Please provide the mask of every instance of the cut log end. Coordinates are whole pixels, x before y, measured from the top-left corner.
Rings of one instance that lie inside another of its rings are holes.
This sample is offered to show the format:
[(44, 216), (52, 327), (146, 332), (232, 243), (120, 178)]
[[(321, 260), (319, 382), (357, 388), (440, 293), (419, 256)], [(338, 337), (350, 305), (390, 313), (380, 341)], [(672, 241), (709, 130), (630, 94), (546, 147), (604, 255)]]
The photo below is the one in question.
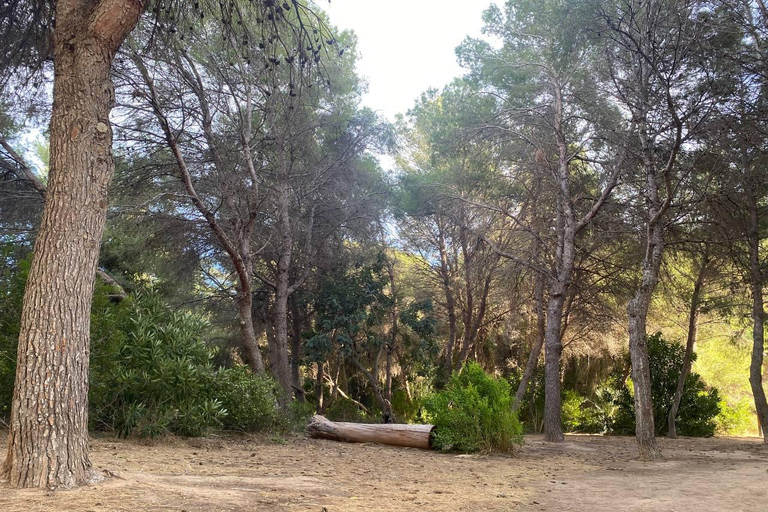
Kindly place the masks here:
[(382, 424), (363, 424), (344, 422), (333, 422), (320, 415), (314, 415), (307, 427), (307, 435), (311, 438), (326, 439), (344, 442), (361, 443), (369, 442), (387, 445), (428, 449), (432, 448), (432, 433), (435, 427), (430, 425)]

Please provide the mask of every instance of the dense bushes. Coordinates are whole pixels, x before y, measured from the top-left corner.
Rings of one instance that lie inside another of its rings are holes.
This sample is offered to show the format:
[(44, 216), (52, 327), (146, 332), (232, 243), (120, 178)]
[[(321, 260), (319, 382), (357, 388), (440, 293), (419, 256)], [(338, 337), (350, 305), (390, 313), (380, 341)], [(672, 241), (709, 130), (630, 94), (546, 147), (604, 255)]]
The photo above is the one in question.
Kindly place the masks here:
[(101, 332), (93, 337), (90, 399), (92, 427), (116, 432), (120, 436), (134, 435), (150, 437), (170, 433), (185, 436), (198, 436), (213, 428), (251, 431), (274, 427), (278, 422), (275, 382), (266, 377), (255, 376), (242, 366), (230, 368), (215, 368), (212, 362), (215, 354), (202, 339), (207, 325), (203, 317), (187, 312), (172, 311), (155, 292), (147, 291), (128, 298), (118, 307), (106, 307), (99, 312), (99, 302), (94, 303), (94, 310), (101, 325)]
[(511, 407), (510, 385), (505, 380), (488, 376), (477, 363), (469, 363), (461, 373), (453, 376), (444, 390), (427, 398), (424, 405), (428, 420), (436, 426), (434, 437), (434, 446), (441, 450), (453, 450), (462, 452), (489, 451), (511, 452), (517, 444), (522, 443), (522, 427)]
[(232, 368), (220, 370), (216, 380), (215, 391), (216, 396), (227, 413), (221, 420), (223, 427), (230, 430), (255, 431), (279, 425), (282, 419), (278, 413), (277, 402), (278, 390), (276, 382), (269, 377), (254, 375), (246, 366), (238, 365)]
[[(657, 435), (664, 435), (667, 431), (667, 419), (679, 378), (685, 350), (682, 345), (666, 341), (659, 332), (647, 338), (651, 376), (651, 386), (654, 411), (654, 420)], [(720, 398), (717, 390), (706, 386), (698, 374), (691, 372), (687, 377), (677, 417), (677, 434), (687, 436), (706, 437), (714, 435), (716, 427), (715, 419), (720, 411)], [(618, 434), (633, 435), (635, 430), (634, 403), (632, 392), (631, 381), (624, 382), (618, 373), (614, 378), (614, 382), (619, 392), (615, 402), (618, 408), (609, 430)]]
[(208, 428), (220, 426), (226, 411), (215, 394), (217, 373), (211, 362), (213, 354), (201, 338), (207, 323), (202, 318), (187, 312), (171, 311), (155, 292), (146, 292), (127, 299), (118, 318), (117, 332), (100, 343), (94, 343), (90, 401), (92, 422), (95, 426), (113, 430), (119, 435), (153, 436), (168, 433), (190, 436), (202, 435)]

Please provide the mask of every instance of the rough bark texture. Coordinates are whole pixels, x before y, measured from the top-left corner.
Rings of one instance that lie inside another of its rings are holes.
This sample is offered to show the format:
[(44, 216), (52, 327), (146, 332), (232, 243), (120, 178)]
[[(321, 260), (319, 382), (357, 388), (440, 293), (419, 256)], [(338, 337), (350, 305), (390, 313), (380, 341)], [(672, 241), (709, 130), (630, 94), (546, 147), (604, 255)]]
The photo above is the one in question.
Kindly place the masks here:
[(110, 74), (111, 63), (120, 44), (136, 24), (145, 6), (141, 1), (60, 1), (56, 5), (56, 25), (54, 37), (54, 99), (50, 129), (50, 173), (44, 213), (37, 239), (22, 310), (17, 371), (11, 415), (8, 453), (0, 473), (13, 487), (68, 488), (88, 483), (93, 477), (88, 453), (87, 404), (88, 385), (90, 308), (101, 237), (106, 218), (108, 187), (114, 171), (109, 114), (115, 100)]
[(697, 276), (691, 298), (686, 346), (683, 363), (677, 386), (670, 409), (668, 417), (668, 431), (667, 436), (671, 438), (676, 438), (677, 436), (675, 423), (685, 385), (687, 378), (691, 371), (692, 361), (698, 330), (699, 309), (701, 301), (701, 295), (704, 282), (704, 278), (709, 262), (708, 256), (705, 251)]
[(646, 339), (647, 335), (646, 324), (647, 316), (654, 288), (658, 281), (664, 243), (662, 227), (658, 225), (649, 229), (647, 253), (643, 264), (642, 281), (628, 307), (629, 327), (629, 343), (634, 391), (634, 399), (636, 423), (636, 436), (641, 460), (653, 460), (661, 455), (656, 443), (651, 390), (651, 377)]
[(293, 251), (293, 242), (289, 203), (290, 199), (288, 183), (282, 182), (278, 185), (279, 219), (282, 237), (275, 281), (274, 325), (275, 329), (275, 341), (272, 353), (272, 372), (282, 391), (280, 402), (281, 407), (286, 407), (291, 397), (291, 380), (288, 356), (288, 314), (287, 314), (290, 284), (290, 278), (289, 271), (291, 266)]
[(337, 441), (362, 443), (369, 442), (388, 445), (429, 449), (432, 444), (432, 432), (435, 426), (429, 425), (387, 424), (362, 424), (342, 422), (332, 422), (319, 415), (314, 415), (306, 429), (309, 437), (333, 440)]

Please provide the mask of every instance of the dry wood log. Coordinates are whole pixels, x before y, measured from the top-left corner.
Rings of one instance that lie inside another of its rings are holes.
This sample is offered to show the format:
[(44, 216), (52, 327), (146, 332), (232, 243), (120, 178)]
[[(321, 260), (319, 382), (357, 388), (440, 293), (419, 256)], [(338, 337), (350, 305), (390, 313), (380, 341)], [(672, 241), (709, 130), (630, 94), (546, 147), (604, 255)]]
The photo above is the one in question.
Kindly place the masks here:
[(348, 442), (371, 442), (381, 444), (427, 449), (431, 448), (432, 442), (431, 434), (435, 427), (431, 425), (385, 424), (363, 424), (344, 422), (333, 422), (320, 415), (314, 415), (306, 429), (309, 437)]

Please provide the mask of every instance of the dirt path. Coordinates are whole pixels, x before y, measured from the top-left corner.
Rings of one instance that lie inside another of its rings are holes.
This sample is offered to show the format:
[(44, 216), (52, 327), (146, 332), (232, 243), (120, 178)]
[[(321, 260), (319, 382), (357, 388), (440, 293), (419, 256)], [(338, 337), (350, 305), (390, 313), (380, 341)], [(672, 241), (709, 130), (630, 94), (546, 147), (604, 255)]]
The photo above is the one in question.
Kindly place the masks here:
[[(355, 445), (298, 438), (281, 445), (258, 439), (163, 440), (151, 444), (100, 438), (92, 442), (92, 460), (99, 469), (107, 469), (118, 476), (98, 485), (73, 491), (45, 492), (34, 490), (19, 491), (0, 487), (0, 512), (68, 511), (113, 512), (174, 511), (178, 512), (243, 511), (310, 511), (317, 512), (378, 511), (568, 511), (591, 512), (638, 511), (671, 512), (768, 511), (768, 449), (756, 439), (659, 440), (666, 460), (656, 463), (636, 462), (634, 439), (569, 436), (563, 445), (547, 445), (538, 437), (526, 437), (526, 445), (516, 457), (454, 455), (365, 444)], [(5, 433), (0, 433), (0, 447), (5, 445)]]

